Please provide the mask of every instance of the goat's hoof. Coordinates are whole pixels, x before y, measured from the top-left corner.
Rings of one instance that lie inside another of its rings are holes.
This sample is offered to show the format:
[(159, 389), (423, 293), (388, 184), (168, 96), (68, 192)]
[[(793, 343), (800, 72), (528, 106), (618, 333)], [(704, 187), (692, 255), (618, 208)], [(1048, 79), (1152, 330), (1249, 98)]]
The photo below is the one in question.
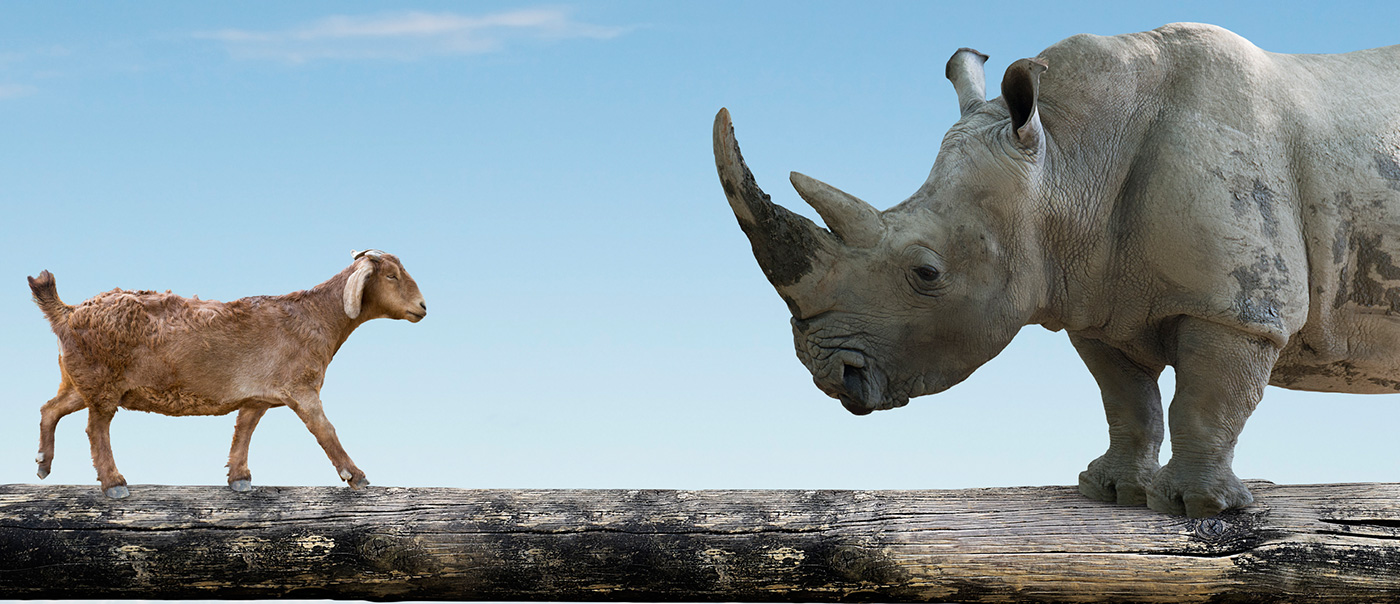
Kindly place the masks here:
[(128, 497), (130, 494), (128, 488), (124, 485), (119, 485), (106, 489), (104, 492), (107, 497), (113, 499), (122, 499)]
[(229, 483), (229, 487), (236, 492), (250, 492), (252, 489), (252, 485), (250, 480), (237, 480)]
[(46, 478), (50, 473), (49, 469), (43, 468), (39, 468), (36, 474), (37, 474), (38, 478), (42, 480)]
[(355, 480), (349, 481), (349, 485), (352, 489), (357, 490), (368, 487), (370, 483), (365, 476), (361, 476), (360, 478)]

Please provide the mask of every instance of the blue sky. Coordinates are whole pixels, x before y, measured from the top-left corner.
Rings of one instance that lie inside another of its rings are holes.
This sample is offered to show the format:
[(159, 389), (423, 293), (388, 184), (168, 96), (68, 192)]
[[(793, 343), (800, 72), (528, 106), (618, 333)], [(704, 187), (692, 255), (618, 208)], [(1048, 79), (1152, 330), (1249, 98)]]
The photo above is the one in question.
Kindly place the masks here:
[[(917, 189), (958, 109), (943, 63), (961, 45), (986, 52), (990, 92), (1007, 64), (1075, 33), (1117, 34), (1184, 20), (1217, 23), (1277, 52), (1338, 52), (1399, 43), (1400, 4), (1295, 2), (1091, 3), (488, 2), (102, 3), (0, 3), (0, 242), (0, 381), (0, 483), (33, 483), (38, 410), (59, 384), (54, 341), (22, 278), (49, 268), (70, 304), (114, 287), (161, 290), (222, 300), (308, 288), (348, 266), (350, 250), (374, 247), (396, 253), (419, 282), (433, 311), (422, 323), (372, 321), (351, 337), (330, 368), (322, 399), (346, 449), (375, 485), (472, 487), (923, 488), (1068, 484), (1108, 443), (1097, 390), (1063, 335), (1027, 327), (1007, 351), (960, 386), (897, 410), (856, 418), (817, 390), (793, 353), (786, 310), (757, 268), (719, 188), (711, 153), (710, 126), (719, 107), (729, 107), (751, 168), (774, 199), (811, 216), (785, 182), (788, 170), (801, 170), (887, 208)], [(1295, 393), (1271, 388), (1240, 441), (1235, 467), (1240, 476), (1289, 483), (1398, 480), (1392, 435), (1400, 414), (1395, 397)], [(233, 416), (171, 418), (123, 410), (112, 423), (115, 458), (131, 484), (223, 484)], [(256, 485), (339, 485), (330, 463), (293, 413), (269, 411), (253, 439), (250, 462)], [(51, 483), (95, 484), (81, 412), (61, 422)]]

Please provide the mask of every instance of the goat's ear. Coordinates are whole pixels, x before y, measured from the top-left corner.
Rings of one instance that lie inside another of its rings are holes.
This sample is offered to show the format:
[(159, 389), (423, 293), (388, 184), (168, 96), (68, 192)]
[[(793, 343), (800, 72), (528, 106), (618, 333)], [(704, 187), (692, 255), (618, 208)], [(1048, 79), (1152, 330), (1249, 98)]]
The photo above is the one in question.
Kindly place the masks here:
[(347, 279), (343, 293), (343, 301), (344, 311), (349, 318), (354, 319), (360, 314), (364, 289), (367, 279), (374, 267), (374, 262), (366, 259), (359, 259), (356, 263), (355, 269)]

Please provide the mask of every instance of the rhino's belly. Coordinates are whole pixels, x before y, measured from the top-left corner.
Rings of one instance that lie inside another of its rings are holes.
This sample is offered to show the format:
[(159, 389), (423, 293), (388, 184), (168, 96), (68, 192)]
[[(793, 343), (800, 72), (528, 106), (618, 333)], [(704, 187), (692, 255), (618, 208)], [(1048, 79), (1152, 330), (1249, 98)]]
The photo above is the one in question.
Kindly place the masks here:
[(1348, 361), (1338, 361), (1331, 364), (1307, 366), (1301, 365), (1276, 365), (1271, 375), (1270, 385), (1296, 390), (1361, 394), (1387, 394), (1400, 392), (1400, 372), (1392, 367), (1380, 367)]
[(1353, 307), (1333, 315), (1330, 329), (1320, 330), (1313, 326), (1307, 327), (1293, 338), (1281, 353), (1270, 377), (1270, 385), (1298, 390), (1366, 394), (1384, 394), (1400, 392), (1400, 317), (1367, 309)]

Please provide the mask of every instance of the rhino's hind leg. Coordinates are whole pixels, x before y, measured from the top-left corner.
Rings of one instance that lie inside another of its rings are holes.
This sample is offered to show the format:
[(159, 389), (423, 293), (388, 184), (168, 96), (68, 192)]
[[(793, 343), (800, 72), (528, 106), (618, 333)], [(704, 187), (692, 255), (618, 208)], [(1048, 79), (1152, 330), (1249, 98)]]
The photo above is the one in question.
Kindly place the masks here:
[(1163, 422), (1160, 395), (1157, 382), (1163, 366), (1147, 367), (1134, 362), (1118, 350), (1102, 342), (1071, 336), (1071, 341), (1100, 387), (1109, 430), (1109, 447), (1106, 453), (1089, 464), (1088, 468), (1078, 476), (1081, 494), (1094, 499), (1126, 505), (1145, 505), (1147, 496), (1147, 489), (1159, 468), (1158, 458), (1163, 435)]
[(1269, 340), (1220, 325), (1188, 317), (1182, 321), (1177, 331), (1176, 390), (1169, 412), (1173, 456), (1154, 478), (1148, 493), (1148, 506), (1156, 511), (1200, 518), (1213, 516), (1225, 510), (1246, 505), (1253, 501), (1252, 494), (1231, 470), (1234, 448), (1246, 421), (1260, 400), (1280, 349)]

